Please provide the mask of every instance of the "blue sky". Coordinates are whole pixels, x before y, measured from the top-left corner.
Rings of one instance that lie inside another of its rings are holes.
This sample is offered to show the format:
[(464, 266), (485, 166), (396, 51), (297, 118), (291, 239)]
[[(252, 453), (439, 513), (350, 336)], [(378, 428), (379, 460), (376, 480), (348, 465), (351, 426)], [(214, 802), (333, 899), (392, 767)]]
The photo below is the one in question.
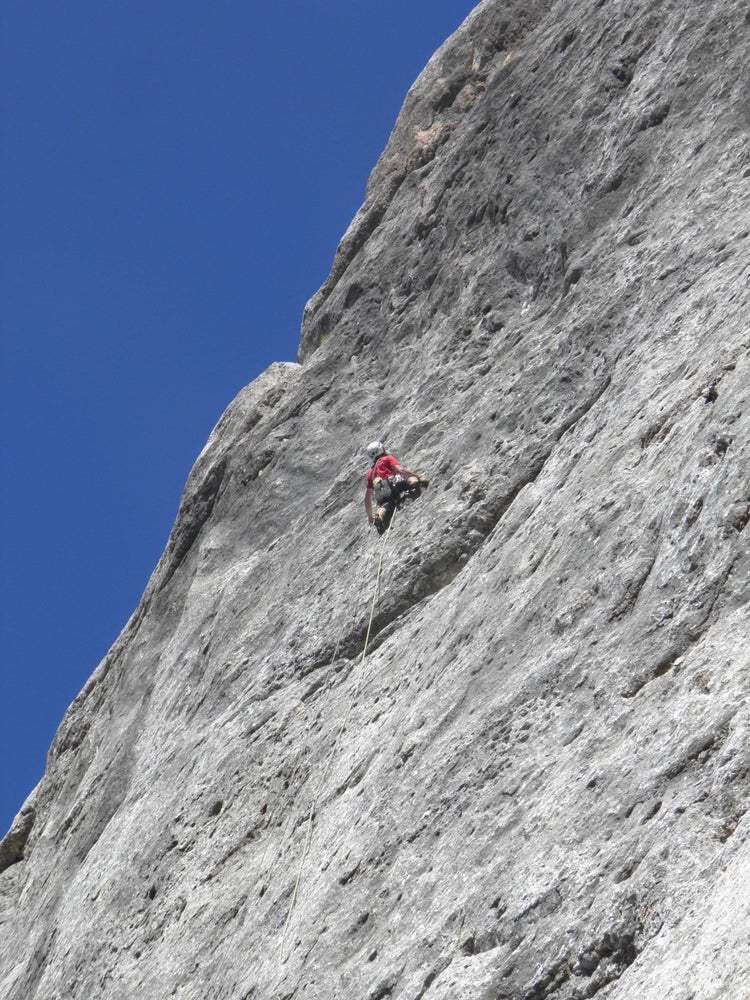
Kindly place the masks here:
[(239, 389), (273, 361), (295, 358), (302, 309), (328, 272), (338, 240), (363, 199), (367, 175), (382, 151), (406, 91), (433, 52), (473, 8), (473, 0), (276, 0), (271, 4), (234, 0), (52, 0), (4, 0), (2, 11), (0, 286), (2, 491), (0, 721), (0, 837), (43, 771), (46, 752), (63, 713), (128, 620), (164, 547), (188, 471), (220, 414)]

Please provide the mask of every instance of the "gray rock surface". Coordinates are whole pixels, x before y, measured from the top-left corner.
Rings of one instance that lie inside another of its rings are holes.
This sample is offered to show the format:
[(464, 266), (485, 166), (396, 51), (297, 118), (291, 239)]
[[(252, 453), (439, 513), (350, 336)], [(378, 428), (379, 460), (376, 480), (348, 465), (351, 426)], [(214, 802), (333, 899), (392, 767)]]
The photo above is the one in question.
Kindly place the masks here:
[[(8, 1000), (354, 998), (373, 1000), (643, 1000), (746, 1000), (750, 993), (750, 717), (748, 706), (750, 559), (750, 197), (750, 18), (746, 2), (483, 1), (415, 82), (325, 285), (304, 311), (299, 365), (275, 364), (233, 400), (190, 474), (168, 546), (132, 619), (65, 716), (50, 751), (45, 776), (0, 848), (0, 994)], [(381, 434), (403, 461), (432, 479), (424, 497), (399, 511), (384, 544), (364, 529), (362, 446)]]

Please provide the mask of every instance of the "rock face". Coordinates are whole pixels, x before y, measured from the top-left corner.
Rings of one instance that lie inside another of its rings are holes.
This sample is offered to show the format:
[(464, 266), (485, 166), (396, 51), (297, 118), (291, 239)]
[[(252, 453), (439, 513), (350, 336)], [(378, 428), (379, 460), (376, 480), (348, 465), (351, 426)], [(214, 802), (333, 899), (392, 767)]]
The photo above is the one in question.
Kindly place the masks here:
[[(358, 998), (370, 1000), (643, 1000), (745, 1000), (750, 994), (750, 712), (750, 553), (750, 207), (750, 18), (746, 2), (485, 0), (432, 59), (410, 93), (327, 281), (305, 310), (298, 365), (276, 364), (238, 395), (218, 424), (190, 476), (167, 548), (126, 630), (68, 711), (50, 749), (46, 774), (0, 849), (0, 994), (8, 1000)], [(420, 500), (399, 510), (384, 543), (364, 529), (362, 446), (378, 435), (432, 483)]]

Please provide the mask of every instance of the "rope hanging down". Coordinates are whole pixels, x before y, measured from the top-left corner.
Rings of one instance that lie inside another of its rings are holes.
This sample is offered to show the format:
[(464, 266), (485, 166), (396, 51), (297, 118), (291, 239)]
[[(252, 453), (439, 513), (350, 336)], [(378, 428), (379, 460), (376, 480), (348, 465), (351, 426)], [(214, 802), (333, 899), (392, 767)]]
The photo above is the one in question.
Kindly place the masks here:
[(287, 934), (296, 902), (306, 859), (310, 848), (315, 813), (320, 796), (328, 777), (344, 731), (361, 688), (365, 660), (370, 637), (375, 610), (379, 594), (380, 578), (386, 541), (391, 530), (393, 522), (393, 516), (389, 527), (382, 535), (374, 589), (363, 648), (357, 671), (357, 678), (353, 693), (350, 699), (346, 714), (339, 728), (335, 741), (329, 754), (325, 768), (314, 797), (307, 820), (302, 856), (284, 926), (278, 955), (276, 973), (276, 984), (280, 981)]
[[(329, 671), (337, 659), (341, 643), (346, 631), (347, 621), (343, 620), (331, 658), (328, 664)], [(282, 810), (281, 799), (279, 796), (272, 806), (266, 823), (269, 829), (273, 828)], [(365, 560), (363, 576), (364, 580), (370, 579), (376, 550), (371, 547)], [(358, 590), (352, 619), (357, 620), (362, 602), (362, 586)], [(261, 871), (265, 871), (265, 862), (271, 843), (269, 839), (265, 846), (259, 867)], [(302, 766), (301, 760), (293, 768), (288, 783), (292, 784)], [(297, 710), (302, 702), (296, 706)]]

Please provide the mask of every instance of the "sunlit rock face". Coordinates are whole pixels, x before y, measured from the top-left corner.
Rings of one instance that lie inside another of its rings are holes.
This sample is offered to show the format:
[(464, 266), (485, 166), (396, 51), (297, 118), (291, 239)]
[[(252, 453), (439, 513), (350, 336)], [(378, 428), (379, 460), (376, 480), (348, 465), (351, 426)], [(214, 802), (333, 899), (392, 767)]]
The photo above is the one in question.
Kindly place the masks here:
[[(178, 998), (182, 1000), (547, 1000), (746, 1000), (750, 992), (750, 721), (750, 554), (750, 143), (750, 19), (746, 2), (484, 1), (430, 62), (411, 91), (325, 284), (304, 312), (299, 365), (276, 364), (240, 393), (220, 421), (190, 475), (169, 544), (131, 621), (65, 716), (49, 753), (47, 771), (0, 848), (0, 995), (11, 1000)], [(400, 508), (384, 540), (369, 532), (362, 505), (367, 442), (378, 437), (431, 484), (419, 500)]]

